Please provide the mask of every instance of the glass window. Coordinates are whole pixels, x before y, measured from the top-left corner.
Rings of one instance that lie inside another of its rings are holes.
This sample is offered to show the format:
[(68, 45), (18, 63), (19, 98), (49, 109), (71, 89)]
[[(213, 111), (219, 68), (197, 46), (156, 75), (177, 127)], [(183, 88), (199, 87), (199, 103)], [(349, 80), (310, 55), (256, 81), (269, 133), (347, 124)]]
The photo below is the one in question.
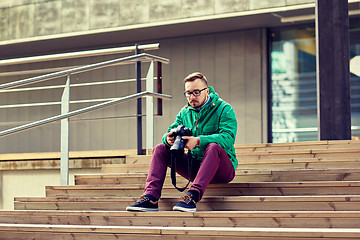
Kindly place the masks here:
[[(317, 126), (317, 104), (316, 81), (316, 50), (315, 31), (314, 27), (304, 27), (303, 28), (276, 30), (271, 31), (271, 80), (272, 102), (272, 142), (282, 142), (315, 141), (318, 139)], [(351, 75), (351, 92), (352, 134), (355, 138), (360, 136), (360, 77), (353, 68)], [(357, 61), (356, 55), (360, 57), (360, 22), (350, 24), (350, 59)]]

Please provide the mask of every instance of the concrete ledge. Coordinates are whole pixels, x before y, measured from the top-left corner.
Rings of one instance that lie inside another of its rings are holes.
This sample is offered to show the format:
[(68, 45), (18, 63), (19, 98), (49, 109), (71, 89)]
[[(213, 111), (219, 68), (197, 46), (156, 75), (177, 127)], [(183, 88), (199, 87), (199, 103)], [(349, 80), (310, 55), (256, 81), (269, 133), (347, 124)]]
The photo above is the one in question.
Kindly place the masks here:
[[(127, 149), (123, 150), (110, 150), (88, 151), (70, 151), (69, 153), (69, 157), (72, 158), (87, 158), (112, 157), (118, 157), (122, 156), (123, 157), (129, 155), (136, 155), (137, 153), (136, 149)], [(0, 154), (0, 161), (23, 160), (29, 160), (52, 159), (60, 159), (60, 152), (41, 152), (37, 153), (16, 153), (4, 154)]]
[[(0, 154), (0, 171), (13, 170), (24, 170), (47, 169), (60, 169), (60, 152), (43, 152), (41, 153), (24, 153), (4, 154)], [(125, 163), (125, 156), (129, 155), (133, 155), (138, 152), (134, 149), (129, 149), (125, 150), (114, 150), (92, 151), (74, 151), (69, 153), (70, 159), (69, 165), (71, 169), (84, 169), (101, 168), (103, 164), (120, 164)]]

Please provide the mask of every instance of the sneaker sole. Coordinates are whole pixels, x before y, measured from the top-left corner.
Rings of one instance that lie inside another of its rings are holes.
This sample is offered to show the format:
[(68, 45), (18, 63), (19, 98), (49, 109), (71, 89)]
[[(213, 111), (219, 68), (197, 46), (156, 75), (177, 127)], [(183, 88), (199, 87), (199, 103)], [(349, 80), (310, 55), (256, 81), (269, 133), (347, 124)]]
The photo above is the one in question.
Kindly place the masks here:
[(176, 206), (174, 206), (173, 209), (174, 211), (189, 212), (196, 212), (196, 208), (187, 208)]
[(126, 211), (130, 211), (145, 212), (156, 212), (159, 210), (156, 208), (150, 208), (134, 207), (128, 207), (127, 206)]

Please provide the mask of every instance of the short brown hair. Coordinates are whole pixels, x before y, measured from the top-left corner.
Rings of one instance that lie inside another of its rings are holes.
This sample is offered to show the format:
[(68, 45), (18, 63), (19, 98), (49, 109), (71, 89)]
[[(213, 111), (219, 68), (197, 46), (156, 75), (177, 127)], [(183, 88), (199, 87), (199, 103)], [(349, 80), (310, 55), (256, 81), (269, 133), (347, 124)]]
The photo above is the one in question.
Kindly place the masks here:
[(207, 80), (205, 76), (201, 73), (199, 72), (195, 72), (190, 74), (186, 77), (185, 76), (184, 83), (189, 82), (195, 81), (197, 79), (201, 79), (206, 85), (207, 87), (208, 85)]

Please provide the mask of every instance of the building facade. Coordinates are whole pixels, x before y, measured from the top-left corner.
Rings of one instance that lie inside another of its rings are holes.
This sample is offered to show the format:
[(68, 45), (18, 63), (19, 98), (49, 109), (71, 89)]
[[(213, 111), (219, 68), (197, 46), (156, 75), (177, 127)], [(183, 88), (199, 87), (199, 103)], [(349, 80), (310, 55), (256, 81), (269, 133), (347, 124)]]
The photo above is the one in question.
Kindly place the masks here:
[[(314, 17), (316, 1), (304, 0), (269, 0), (265, 1), (245, 0), (155, 0), (151, 1), (141, 0), (5, 0), (0, 2), (0, 60), (96, 49), (101, 49), (138, 44), (160, 43), (160, 49), (148, 52), (169, 59), (171, 64), (163, 66), (163, 92), (172, 96), (172, 101), (164, 101), (163, 116), (155, 117), (154, 140), (157, 144), (179, 110), (187, 102), (183, 95), (183, 78), (191, 72), (200, 71), (206, 75), (209, 81), (222, 98), (233, 105), (238, 121), (237, 144), (270, 142), (308, 141), (317, 139), (316, 102), (315, 43)], [(136, 119), (123, 117), (136, 114), (136, 102), (129, 102), (75, 117), (70, 124), (70, 151), (125, 149), (136, 149)], [(0, 153), (35, 152), (59, 152), (60, 130), (58, 122), (0, 138)], [(121, 54), (23, 64), (0, 66), (0, 84), (38, 75), (31, 70), (57, 69), (63, 67), (84, 65), (127, 55)], [(0, 131), (29, 122), (60, 114), (60, 105), (0, 108)], [(71, 100), (122, 97), (136, 92), (135, 82), (125, 83), (71, 88)], [(61, 89), (34, 90), (28, 91), (0, 92), (1, 106), (29, 103), (58, 102), (61, 97)], [(131, 65), (113, 67), (73, 76), (72, 84), (135, 78), (135, 67)], [(351, 58), (360, 55), (360, 1), (349, 0)], [(352, 74), (352, 136), (360, 136), (360, 87), (359, 76)], [(64, 85), (65, 77), (43, 83), (39, 83), (29, 86)], [(87, 106), (87, 104), (73, 104), (71, 110)], [(143, 75), (146, 67), (144, 63)]]

